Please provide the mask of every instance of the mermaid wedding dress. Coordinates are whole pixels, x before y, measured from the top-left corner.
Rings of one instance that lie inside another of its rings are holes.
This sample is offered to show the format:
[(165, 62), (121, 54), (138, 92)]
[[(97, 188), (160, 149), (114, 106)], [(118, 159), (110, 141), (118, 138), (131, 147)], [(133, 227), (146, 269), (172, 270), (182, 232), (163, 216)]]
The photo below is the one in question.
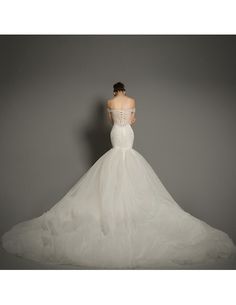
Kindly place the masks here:
[(112, 148), (102, 155), (66, 194), (48, 211), (36, 218), (17, 224), (2, 236), (2, 246), (9, 252), (33, 260), (46, 263), (75, 265), (104, 268), (128, 268), (169, 267), (209, 262), (229, 257), (236, 254), (236, 247), (228, 235), (187, 213), (179, 206), (165, 188), (147, 161), (133, 147), (134, 133), (130, 123), (131, 115), (136, 109), (136, 108), (119, 110), (108, 109), (113, 119), (113, 124), (110, 134)]

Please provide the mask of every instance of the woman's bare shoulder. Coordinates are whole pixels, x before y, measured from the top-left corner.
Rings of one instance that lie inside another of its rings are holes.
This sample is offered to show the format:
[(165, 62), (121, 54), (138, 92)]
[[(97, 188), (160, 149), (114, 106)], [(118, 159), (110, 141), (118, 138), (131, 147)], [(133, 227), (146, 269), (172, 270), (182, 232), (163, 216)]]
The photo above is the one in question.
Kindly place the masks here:
[(135, 98), (131, 97), (128, 97), (128, 102), (131, 108), (133, 107), (133, 109), (136, 105), (136, 101)]
[(113, 108), (113, 99), (108, 99), (107, 102), (107, 107), (109, 108)]
[[(110, 108), (115, 108), (120, 107), (121, 101), (116, 98), (112, 98), (107, 100), (107, 107)], [(127, 108), (131, 108), (135, 107), (136, 102), (134, 98), (132, 97), (130, 97), (126, 96), (125, 99), (126, 100), (121, 103), (124, 104), (125, 104)]]

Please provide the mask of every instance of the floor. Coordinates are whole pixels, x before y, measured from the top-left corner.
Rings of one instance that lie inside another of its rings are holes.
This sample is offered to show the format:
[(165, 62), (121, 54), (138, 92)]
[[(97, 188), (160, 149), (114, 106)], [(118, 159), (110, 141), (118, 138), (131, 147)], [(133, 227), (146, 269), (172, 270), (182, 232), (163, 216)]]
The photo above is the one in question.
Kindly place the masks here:
[[(77, 266), (67, 265), (53, 265), (43, 264), (22, 258), (8, 253), (2, 248), (0, 248), (0, 269), (3, 270), (94, 270), (99, 268), (87, 268)], [(236, 258), (233, 259), (228, 259), (220, 262), (216, 264), (200, 265), (192, 267), (186, 267), (186, 266), (179, 268), (174, 268), (174, 270), (203, 270), (236, 270)], [(153, 270), (158, 270), (162, 269), (166, 270), (169, 268), (147, 268)], [(173, 270), (173, 268), (170, 269)]]

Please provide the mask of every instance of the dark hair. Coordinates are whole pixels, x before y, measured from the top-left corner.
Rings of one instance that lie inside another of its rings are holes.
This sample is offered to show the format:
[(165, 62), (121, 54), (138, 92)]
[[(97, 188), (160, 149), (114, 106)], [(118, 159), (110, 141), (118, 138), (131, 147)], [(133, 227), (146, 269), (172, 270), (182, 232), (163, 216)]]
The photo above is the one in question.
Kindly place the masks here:
[(113, 92), (121, 91), (125, 91), (126, 90), (124, 84), (122, 82), (118, 82), (114, 84), (113, 87)]

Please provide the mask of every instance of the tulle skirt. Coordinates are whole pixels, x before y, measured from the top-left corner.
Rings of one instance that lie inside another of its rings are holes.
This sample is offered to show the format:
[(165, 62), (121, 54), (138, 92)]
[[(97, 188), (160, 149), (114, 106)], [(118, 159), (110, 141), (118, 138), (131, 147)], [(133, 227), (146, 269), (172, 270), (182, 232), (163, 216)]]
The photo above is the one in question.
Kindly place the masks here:
[(132, 148), (123, 148), (113, 147), (98, 159), (93, 165), (64, 196), (48, 211), (39, 217), (18, 224), (2, 236), (2, 245), (9, 252), (30, 259), (41, 262), (55, 264), (69, 264), (87, 267), (112, 268), (127, 268), (170, 267), (193, 264), (212, 262), (235, 255), (236, 247), (228, 235), (187, 213), (179, 206), (168, 192), (150, 165), (141, 154)]

